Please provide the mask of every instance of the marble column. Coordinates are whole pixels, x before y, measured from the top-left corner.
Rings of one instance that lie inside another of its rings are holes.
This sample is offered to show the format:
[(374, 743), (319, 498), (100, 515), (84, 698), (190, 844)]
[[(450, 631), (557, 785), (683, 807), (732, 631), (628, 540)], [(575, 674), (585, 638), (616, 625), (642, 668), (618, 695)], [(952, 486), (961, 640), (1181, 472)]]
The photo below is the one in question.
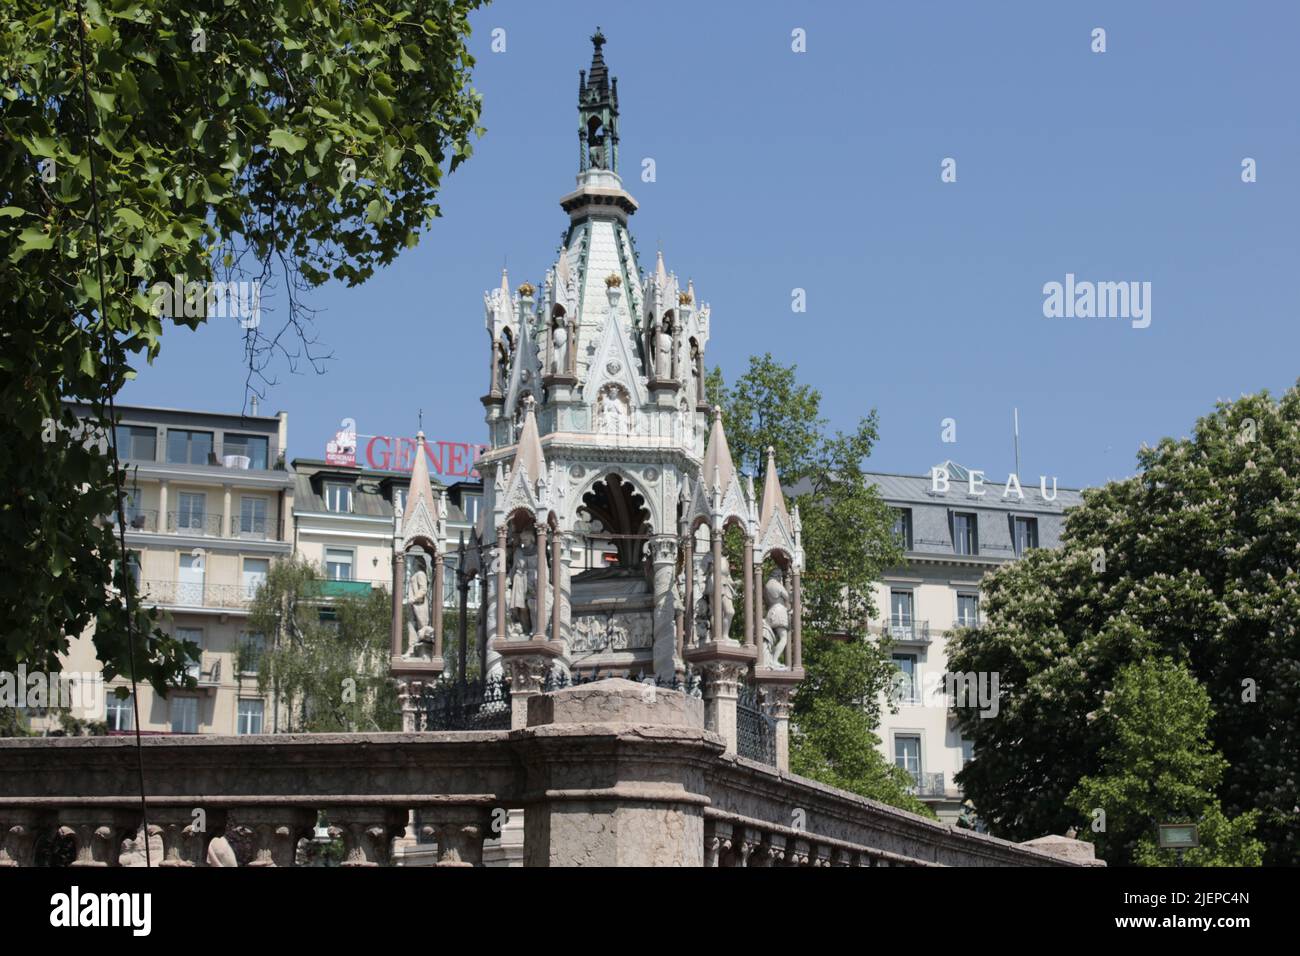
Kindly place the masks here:
[(791, 644), (792, 656), (792, 668), (797, 670), (802, 668), (802, 633), (801, 629), (802, 617), (801, 572), (795, 568), (792, 573), (793, 632)]
[[(753, 550), (751, 540), (747, 537), (744, 542), (743, 549), (744, 605), (743, 609), (744, 631), (744, 642), (746, 646), (753, 646), (755, 637), (755, 622), (753, 614)], [(758, 624), (761, 630), (761, 619)]]
[(536, 593), (536, 612), (534, 616), (534, 640), (543, 642), (547, 640), (546, 629), (548, 578), (547, 569), (548, 526), (544, 523), (539, 523), (535, 526), (536, 536), (537, 578)]
[(694, 587), (695, 579), (694, 556), (694, 545), (695, 537), (693, 529), (684, 538), (684, 610), (685, 646), (694, 646), (697, 638), (695, 631), (695, 615), (694, 610), (695, 602)]
[(766, 646), (764, 638), (764, 616), (763, 579), (763, 560), (754, 561), (753, 572), (753, 588), (755, 623), (757, 634), (757, 667), (772, 667), (775, 662), (766, 661)]
[(391, 642), (391, 657), (396, 658), (402, 657), (404, 640), (403, 633), (403, 604), (405, 597), (405, 555), (401, 552), (396, 552), (393, 557), (393, 608)]
[(550, 572), (551, 604), (551, 640), (559, 640), (561, 633), (561, 620), (562, 604), (561, 600), (562, 584), (562, 555), (563, 545), (562, 536), (557, 529), (551, 540)]
[(722, 634), (722, 601), (723, 581), (721, 571), (722, 547), (722, 532), (718, 529), (711, 529), (712, 543), (712, 593), (710, 597), (711, 603), (711, 639), (714, 644), (720, 643), (728, 635)]
[[(443, 594), (445, 570), (443, 553), (435, 547), (434, 560), (434, 574), (432, 602), (432, 624), (434, 631), (434, 657), (441, 660), (443, 656)], [(462, 669), (465, 664), (461, 663)]]
[(676, 672), (677, 619), (673, 589), (676, 569), (677, 549), (676, 539), (669, 535), (660, 535), (651, 540), (650, 547), (653, 570), (654, 603), (653, 620), (653, 664), (655, 676), (666, 682), (671, 681)]
[(496, 616), (494, 637), (499, 640), (505, 640), (507, 636), (506, 625), (506, 561), (507, 551), (506, 547), (507, 533), (506, 525), (497, 528), (497, 539), (496, 552), (493, 559), (495, 563), (495, 586)]

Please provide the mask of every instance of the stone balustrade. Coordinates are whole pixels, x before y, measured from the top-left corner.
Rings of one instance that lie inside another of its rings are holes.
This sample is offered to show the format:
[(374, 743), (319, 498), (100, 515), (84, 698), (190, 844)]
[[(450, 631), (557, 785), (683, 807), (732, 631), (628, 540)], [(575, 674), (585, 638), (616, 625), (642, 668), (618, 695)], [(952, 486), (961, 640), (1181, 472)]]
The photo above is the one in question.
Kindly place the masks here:
[[(495, 837), (509, 807), (524, 811), (524, 865), (537, 866), (606, 865), (742, 866), (967, 865), (1074, 865), (1073, 859), (945, 826), (727, 753), (724, 740), (704, 727), (703, 702), (679, 692), (614, 679), (533, 695), (527, 701), (527, 725), (517, 730), (297, 735), (148, 737), (142, 740), (150, 841), (156, 865), (176, 867), (219, 865), (232, 856), (228, 844), (243, 847), (242, 866), (293, 866), (323, 813), (330, 836), (343, 841), (343, 866), (389, 866), (395, 840), (404, 834), (436, 841), (438, 866), (481, 866), (484, 841)], [(58, 839), (74, 866), (116, 866), (143, 854), (123, 854), (123, 845), (142, 831), (135, 744), (132, 737), (0, 739), (0, 867), (34, 865), (39, 847)], [(421, 835), (408, 832), (411, 811), (419, 809)]]

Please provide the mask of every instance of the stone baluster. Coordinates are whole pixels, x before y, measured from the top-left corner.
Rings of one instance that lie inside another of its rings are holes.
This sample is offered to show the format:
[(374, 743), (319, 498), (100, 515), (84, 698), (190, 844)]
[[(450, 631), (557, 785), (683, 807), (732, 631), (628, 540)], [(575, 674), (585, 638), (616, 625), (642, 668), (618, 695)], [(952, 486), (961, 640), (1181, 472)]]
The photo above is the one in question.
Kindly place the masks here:
[(118, 866), (122, 841), (128, 833), (133, 832), (138, 821), (138, 813), (130, 825), (124, 824), (120, 811), (86, 808), (71, 808), (58, 811), (58, 836), (72, 839), (75, 847), (75, 859), (70, 865), (74, 867), (99, 867)]
[(164, 807), (150, 810), (151, 830), (156, 830), (162, 841), (161, 859), (153, 858), (154, 865), (165, 867), (190, 867), (203, 866), (207, 840), (208, 814), (184, 807)]
[(312, 834), (316, 820), (315, 811), (295, 807), (277, 808), (252, 807), (231, 809), (227, 830), (253, 841), (253, 859), (248, 865), (252, 867), (290, 867), (294, 865), (298, 840)]
[(346, 867), (364, 867), (387, 866), (391, 864), (391, 849), (393, 840), (404, 833), (408, 814), (406, 810), (381, 807), (335, 807), (326, 811), (330, 824), (329, 833), (336, 838), (341, 837), (344, 843), (344, 860), (340, 865)]
[(731, 824), (727, 822), (706, 819), (705, 823), (704, 862), (705, 867), (714, 868), (720, 867), (724, 858), (730, 855), (732, 848), (733, 829)]
[(34, 866), (34, 854), (36, 838), (40, 828), (40, 813), (34, 810), (0, 810), (0, 867)]
[(786, 838), (784, 834), (766, 833), (754, 855), (751, 866), (767, 868), (781, 865), (785, 858), (786, 852)]
[(785, 864), (789, 866), (809, 866), (811, 851), (809, 840), (796, 838), (788, 842)]
[[(422, 836), (437, 841), (437, 866), (444, 867), (482, 866), (484, 841), (490, 834), (495, 811), (489, 807), (440, 804), (421, 808), (421, 819), (427, 821), (422, 828)], [(504, 819), (497, 815), (494, 819)]]

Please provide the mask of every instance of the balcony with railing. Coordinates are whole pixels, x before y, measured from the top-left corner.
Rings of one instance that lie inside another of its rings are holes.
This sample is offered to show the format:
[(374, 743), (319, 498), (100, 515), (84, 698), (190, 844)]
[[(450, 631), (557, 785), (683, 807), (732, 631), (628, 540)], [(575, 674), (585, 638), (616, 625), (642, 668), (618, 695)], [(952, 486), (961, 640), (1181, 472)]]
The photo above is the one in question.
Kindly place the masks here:
[[(158, 528), (158, 511), (130, 507), (125, 509), (125, 520), (127, 529), (133, 531), (156, 532)], [(112, 513), (107, 516), (107, 522), (116, 528), (118, 518), (117, 513)]]
[(945, 787), (945, 774), (941, 772), (913, 772), (912, 776), (914, 781), (913, 785), (907, 788), (909, 793), (920, 798), (941, 798), (947, 795)]
[(872, 630), (898, 643), (919, 644), (929, 645), (932, 640), (929, 620), (918, 620), (908, 617), (894, 616), (870, 626)]
[(166, 531), (190, 535), (219, 537), (223, 534), (224, 514), (198, 511), (167, 511), (166, 516)]
[(268, 540), (274, 530), (269, 518), (265, 516), (241, 515), (232, 515), (230, 531), (230, 537), (254, 540)]
[(141, 601), (152, 604), (177, 607), (243, 609), (250, 605), (256, 593), (257, 586), (253, 584), (215, 584), (204, 581), (182, 581), (146, 579), (139, 582)]
[(187, 664), (186, 669), (186, 675), (194, 679), (199, 690), (214, 695), (221, 682), (221, 658), (215, 655), (201, 655), (201, 660)]

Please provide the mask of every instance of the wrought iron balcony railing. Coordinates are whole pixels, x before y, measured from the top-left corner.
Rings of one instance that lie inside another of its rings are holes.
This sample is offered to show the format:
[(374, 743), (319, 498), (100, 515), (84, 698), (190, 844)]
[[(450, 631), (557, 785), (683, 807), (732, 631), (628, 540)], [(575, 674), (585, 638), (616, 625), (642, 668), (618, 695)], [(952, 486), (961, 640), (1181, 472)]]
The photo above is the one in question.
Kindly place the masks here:
[(264, 540), (268, 538), (268, 533), (271, 528), (270, 519), (264, 516), (259, 517), (240, 515), (232, 515), (231, 520), (230, 536), (237, 538)]
[(220, 513), (214, 513), (187, 511), (168, 511), (166, 515), (166, 530), (190, 535), (211, 536), (218, 537), (222, 535), (224, 516)]
[[(158, 514), (157, 510), (150, 510), (135, 508), (128, 508), (124, 511), (127, 530), (153, 532), (157, 530)], [(117, 522), (117, 513), (110, 513), (107, 518), (109, 524), (116, 526)]]
[(247, 586), (240, 584), (215, 584), (199, 581), (173, 581), (150, 579), (139, 583), (142, 600), (154, 604), (185, 607), (243, 608), (250, 604), (256, 592), (256, 586)]
[(897, 642), (924, 644), (929, 644), (932, 640), (929, 621), (902, 617), (892, 617), (874, 626), (877, 632)]
[(909, 793), (921, 797), (942, 797), (946, 795), (945, 782), (945, 776), (943, 772), (913, 772), (914, 784), (908, 788)]

